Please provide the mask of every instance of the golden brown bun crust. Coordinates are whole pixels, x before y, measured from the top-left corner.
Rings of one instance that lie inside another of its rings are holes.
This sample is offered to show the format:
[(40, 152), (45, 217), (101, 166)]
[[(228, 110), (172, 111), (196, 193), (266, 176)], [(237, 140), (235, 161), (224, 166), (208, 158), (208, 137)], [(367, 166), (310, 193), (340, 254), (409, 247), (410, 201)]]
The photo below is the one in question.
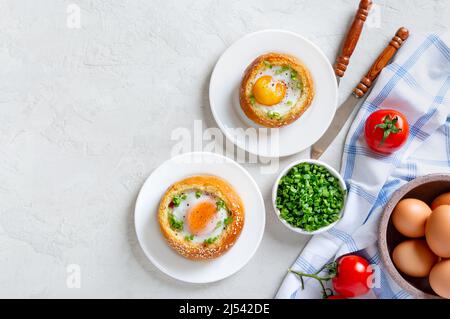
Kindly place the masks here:
[[(242, 200), (230, 184), (220, 178), (213, 176), (203, 175), (205, 176), (193, 176), (180, 181), (168, 188), (160, 203), (158, 213), (158, 219), (161, 231), (171, 247), (184, 257), (193, 260), (201, 260), (217, 258), (223, 254), (232, 247), (240, 235), (244, 225), (244, 206)], [(168, 208), (174, 196), (189, 190), (197, 190), (209, 193), (223, 200), (232, 216), (232, 221), (221, 234), (219, 239), (212, 244), (194, 243), (186, 240), (177, 234), (177, 232), (171, 229), (168, 219)]]
[[(307, 68), (296, 58), (290, 55), (275, 53), (269, 53), (259, 57), (250, 64), (246, 70), (240, 88), (240, 105), (246, 116), (256, 123), (266, 127), (273, 128), (285, 126), (290, 124), (297, 120), (310, 106), (314, 97), (314, 86), (311, 74)], [(303, 86), (301, 97), (288, 113), (279, 119), (270, 119), (265, 112), (257, 109), (251, 103), (250, 98), (253, 89), (254, 81), (259, 71), (264, 65), (264, 61), (268, 61), (271, 65), (278, 66), (288, 65), (298, 73), (298, 77)]]

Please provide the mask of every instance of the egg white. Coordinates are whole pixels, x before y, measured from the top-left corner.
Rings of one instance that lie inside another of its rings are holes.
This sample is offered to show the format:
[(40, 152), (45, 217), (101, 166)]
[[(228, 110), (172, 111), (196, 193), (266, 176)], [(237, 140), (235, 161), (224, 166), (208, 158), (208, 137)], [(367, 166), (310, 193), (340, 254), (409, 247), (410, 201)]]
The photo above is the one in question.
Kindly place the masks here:
[(255, 107), (265, 112), (271, 111), (280, 114), (280, 116), (286, 115), (295, 105), (301, 96), (301, 90), (297, 86), (298, 82), (291, 79), (291, 68), (281, 73), (277, 74), (276, 73), (283, 68), (280, 66), (272, 66), (272, 68), (268, 67), (262, 68), (259, 70), (258, 74), (255, 79), (255, 83), (260, 78), (264, 76), (271, 76), (274, 82), (283, 81), (286, 85), (286, 92), (285, 96), (281, 102), (277, 104), (272, 106), (268, 106), (261, 104), (256, 101), (254, 107)]
[[(178, 235), (183, 237), (192, 235), (186, 221), (186, 216), (190, 209), (200, 203), (206, 201), (211, 201), (215, 203), (218, 199), (208, 194), (201, 193), (203, 194), (197, 199), (195, 191), (190, 191), (183, 193), (186, 195), (186, 199), (181, 201), (180, 205), (177, 207), (173, 207), (172, 213), (176, 219), (183, 221), (183, 230), (178, 233)], [(209, 225), (206, 227), (208, 231), (201, 235), (195, 235), (192, 241), (194, 243), (202, 243), (206, 240), (220, 235), (224, 230), (224, 220), (228, 217), (228, 213), (226, 209), (220, 208), (216, 213), (215, 217), (211, 220)], [(217, 225), (220, 221), (221, 224), (218, 228)]]

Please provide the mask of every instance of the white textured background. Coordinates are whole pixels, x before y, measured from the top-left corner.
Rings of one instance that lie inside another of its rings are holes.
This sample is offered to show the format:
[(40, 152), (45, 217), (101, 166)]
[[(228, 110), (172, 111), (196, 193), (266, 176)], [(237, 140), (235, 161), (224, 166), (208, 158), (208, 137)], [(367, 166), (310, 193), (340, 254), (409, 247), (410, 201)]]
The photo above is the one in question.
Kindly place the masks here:
[[(275, 175), (260, 176), (257, 165), (245, 165), (258, 183), (266, 200), (267, 214), (266, 232), (260, 248), (249, 264), (237, 274), (221, 282), (200, 286), (180, 283), (163, 275), (146, 260), (137, 242), (133, 225), (134, 202), (142, 183), (152, 170), (170, 156), (171, 148), (176, 142), (170, 139), (171, 130), (180, 127), (192, 128), (194, 119), (203, 119), (206, 126), (216, 126), (209, 110), (207, 89), (212, 68), (220, 55), (231, 43), (249, 32), (269, 28), (283, 28), (301, 33), (319, 45), (332, 61), (357, 4), (357, 0), (316, 0), (188, 1), (84, 0), (74, 1), (32, 0), (0, 0), (0, 297), (219, 297), (273, 297), (286, 270), (308, 239), (287, 231), (275, 218), (270, 205), (270, 192)], [(379, 0), (380, 25), (367, 28), (340, 89), (341, 99), (346, 97), (388, 40), (402, 24), (413, 32), (443, 31), (450, 26), (450, 0)], [(80, 264), (82, 272), (82, 289), (67, 289), (66, 284), (66, 265)], [(66, 8), (72, 2), (81, 7), (81, 29), (68, 29)], [(337, 142), (323, 158), (335, 167), (339, 166), (341, 144)], [(309, 156), (305, 153), (282, 160), (280, 168), (297, 158)]]

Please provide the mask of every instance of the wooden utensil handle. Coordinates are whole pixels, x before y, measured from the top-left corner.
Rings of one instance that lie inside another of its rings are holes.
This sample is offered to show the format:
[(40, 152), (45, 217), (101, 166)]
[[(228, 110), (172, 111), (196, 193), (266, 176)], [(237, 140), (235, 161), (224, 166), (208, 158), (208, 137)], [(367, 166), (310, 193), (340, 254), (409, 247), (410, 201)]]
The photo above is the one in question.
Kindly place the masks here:
[(371, 67), (369, 71), (353, 91), (356, 96), (360, 98), (365, 95), (371, 86), (382, 70), (387, 65), (394, 55), (402, 45), (406, 41), (409, 36), (409, 32), (407, 28), (401, 27), (397, 32), (389, 44), (380, 55), (375, 62)]
[(372, 5), (372, 0), (360, 0), (359, 8), (356, 14), (353, 22), (348, 32), (342, 48), (341, 52), (336, 61), (334, 68), (335, 74), (339, 77), (343, 77), (348, 66), (352, 55), (355, 49), (363, 29), (364, 24), (366, 20)]

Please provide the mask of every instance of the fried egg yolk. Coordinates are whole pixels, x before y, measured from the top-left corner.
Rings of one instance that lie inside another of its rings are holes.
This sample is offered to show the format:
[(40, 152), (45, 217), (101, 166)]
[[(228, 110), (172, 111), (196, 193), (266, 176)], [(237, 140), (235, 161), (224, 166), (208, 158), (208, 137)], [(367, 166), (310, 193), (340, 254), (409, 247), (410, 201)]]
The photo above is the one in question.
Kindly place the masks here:
[(263, 76), (258, 79), (255, 83), (253, 87), (253, 95), (256, 101), (260, 104), (267, 106), (271, 106), (279, 104), (284, 98), (286, 94), (286, 83), (279, 81), (275, 81), (271, 76), (267, 75), (268, 76)]
[(210, 201), (204, 201), (197, 204), (190, 209), (186, 217), (186, 221), (188, 226), (191, 233), (197, 236), (209, 231), (211, 227), (210, 226), (214, 227), (214, 222), (217, 211), (216, 204)]

